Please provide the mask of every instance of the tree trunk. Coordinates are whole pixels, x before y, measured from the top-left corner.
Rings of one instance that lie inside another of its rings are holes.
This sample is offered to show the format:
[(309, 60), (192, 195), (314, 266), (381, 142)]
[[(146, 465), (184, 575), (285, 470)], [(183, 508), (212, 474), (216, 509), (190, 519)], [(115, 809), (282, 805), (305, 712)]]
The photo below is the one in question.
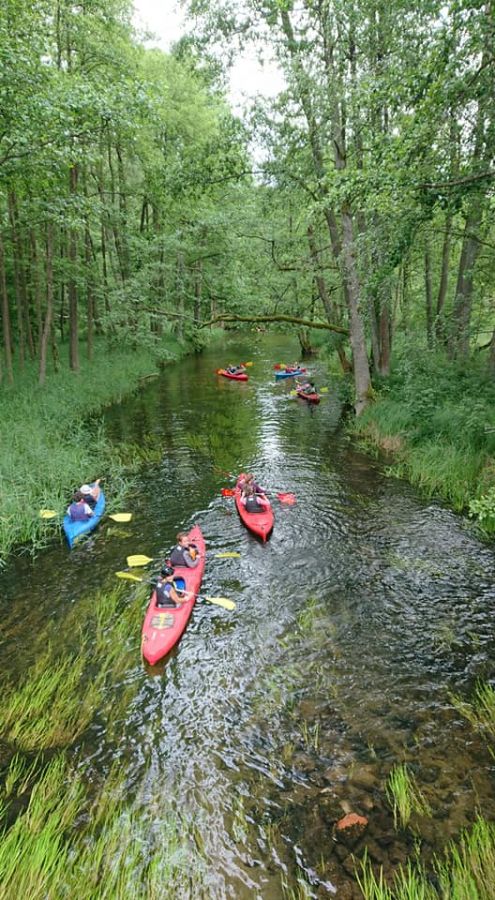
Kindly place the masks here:
[(489, 357), (488, 361), (489, 371), (495, 380), (495, 329), (494, 329), (491, 341), (489, 352)]
[(355, 248), (352, 221), (350, 213), (343, 205), (342, 212), (342, 229), (343, 263), (347, 286), (350, 317), (350, 339), (353, 352), (355, 391), (355, 410), (358, 417), (370, 403), (371, 381), (366, 347), (364, 326), (359, 307), (360, 290), (355, 255)]
[[(181, 317), (184, 315), (185, 308), (184, 295), (184, 261), (183, 254), (180, 250), (177, 254), (176, 269), (176, 289), (178, 305), (178, 311)], [(183, 338), (184, 329), (183, 325), (184, 321), (183, 317), (177, 320), (176, 333), (179, 338)]]
[(469, 352), (472, 303), (475, 265), (481, 246), (475, 236), (481, 223), (482, 215), (482, 201), (480, 197), (466, 218), (461, 254), (459, 264), (449, 344), (449, 354), (451, 358), (467, 356)]
[(8, 299), (6, 280), (4, 251), (2, 235), (0, 231), (0, 286), (2, 301), (2, 326), (5, 364), (8, 380), (11, 385), (14, 381), (12, 360), (12, 354), (10, 313)]
[(428, 240), (425, 247), (424, 260), (425, 288), (426, 310), (426, 327), (427, 345), (429, 349), (433, 349), (433, 305), (432, 286), (431, 263), (431, 254)]
[(202, 287), (202, 260), (197, 260), (194, 266), (194, 322), (197, 327), (201, 321), (201, 309)]
[(87, 358), (92, 362), (94, 354), (94, 330), (95, 308), (94, 296), (93, 273), (93, 261), (91, 239), (90, 231), (88, 226), (86, 226), (85, 233), (85, 252), (86, 274), (87, 308)]
[(42, 295), (40, 285), (40, 275), (39, 260), (37, 246), (36, 234), (34, 228), (30, 228), (31, 257), (32, 265), (32, 278), (34, 290), (34, 299), (36, 318), (37, 340), (41, 341), (42, 325)]
[(40, 342), (39, 365), (39, 383), (41, 386), (45, 383), (48, 346), (52, 332), (53, 310), (53, 267), (52, 263), (53, 257), (53, 227), (51, 223), (48, 223), (46, 233), (46, 312)]
[[(315, 282), (319, 296), (329, 323), (341, 321), (340, 311), (336, 303), (332, 302), (325, 279), (321, 272), (318, 255), (318, 251), (314, 235), (314, 228), (309, 224), (307, 232), (310, 254), (312, 260), (314, 273)], [(336, 348), (337, 353), (343, 372), (346, 374), (352, 371), (352, 363), (348, 360), (343, 346), (339, 344)]]
[(19, 354), (19, 366), (21, 370), (24, 368), (25, 356), (25, 332), (19, 268), (19, 260), (15, 205), (15, 199), (13, 193), (9, 191), (8, 198), (9, 217), (11, 228), (11, 241), (13, 250), (14, 276), (14, 286), (16, 302), (17, 323)]
[(450, 212), (446, 218), (444, 239), (443, 243), (440, 278), (436, 307), (435, 320), (435, 333), (438, 341), (444, 343), (445, 339), (444, 307), (447, 294), (449, 270), (452, 217)]
[[(70, 267), (70, 274), (68, 286), (69, 316), (69, 362), (71, 370), (76, 372), (79, 371), (78, 320), (78, 293), (76, 280), (77, 276), (76, 270), (78, 257), (77, 238), (77, 232), (75, 226), (71, 225), (68, 235), (68, 256)], [(69, 181), (71, 197), (75, 199), (77, 193), (78, 179), (78, 166), (76, 164), (71, 167), (69, 175)], [(75, 208), (72, 213), (75, 215)]]

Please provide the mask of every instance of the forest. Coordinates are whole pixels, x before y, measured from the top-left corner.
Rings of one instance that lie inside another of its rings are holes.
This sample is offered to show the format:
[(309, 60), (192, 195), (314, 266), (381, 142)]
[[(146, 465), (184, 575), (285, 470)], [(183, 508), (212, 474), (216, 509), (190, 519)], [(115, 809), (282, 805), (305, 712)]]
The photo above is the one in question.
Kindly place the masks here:
[[(147, 47), (134, 27), (128, 0), (73, 2), (66, 0), (6, 0), (0, 12), (0, 195), (1, 391), (8, 405), (29, 373), (29, 390), (40, 388), (66, 364), (76, 374), (83, 358), (95, 371), (114, 346), (166, 360), (168, 336), (200, 351), (216, 326), (232, 328), (258, 320), (265, 327), (297, 331), (303, 354), (318, 351), (341, 377), (341, 394), (357, 413), (355, 428), (363, 442), (397, 452), (397, 470), (460, 509), (471, 509), (487, 532), (495, 528), (494, 412), (495, 330), (493, 201), (495, 134), (494, 4), (403, 3), (266, 0), (241, 3), (190, 2), (191, 30), (168, 54)], [(226, 92), (228, 66), (243, 48), (278, 61), (286, 87), (274, 100), (258, 95), (240, 120), (230, 109)]]
[[(495, 838), (493, 637), (495, 492), (495, 0), (180, 0), (188, 28), (166, 53), (137, 25), (132, 0), (2, 0), (0, 8), (0, 549), (3, 690), (0, 696), (0, 898), (243, 898), (377, 900), (494, 900)], [(67, 550), (59, 524), (76, 485), (101, 479), (106, 498), (80, 546)], [(229, 74), (245, 53), (283, 76), (280, 92), (248, 93), (241, 111), (231, 100)], [(184, 539), (198, 579), (161, 613), (156, 593)], [(270, 509), (270, 528), (257, 540), (238, 487), (238, 472)], [(304, 403), (286, 366), (296, 355), (320, 385), (318, 404)], [(243, 359), (243, 382), (216, 376)], [(158, 634), (165, 641), (155, 660), (149, 651)], [(169, 630), (188, 608), (173, 642)]]

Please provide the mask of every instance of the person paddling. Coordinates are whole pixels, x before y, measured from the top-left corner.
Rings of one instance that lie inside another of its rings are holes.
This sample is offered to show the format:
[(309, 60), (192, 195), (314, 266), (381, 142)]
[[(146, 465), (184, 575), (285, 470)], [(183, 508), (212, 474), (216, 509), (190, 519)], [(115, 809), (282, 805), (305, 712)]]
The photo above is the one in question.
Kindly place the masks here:
[(97, 479), (95, 482), (82, 484), (79, 490), (87, 504), (93, 509), (96, 505), (100, 496), (101, 490), (99, 486), (101, 479)]
[(308, 394), (316, 394), (317, 390), (314, 382), (308, 380), (302, 383), (298, 383), (298, 388), (301, 393)]
[(248, 513), (263, 513), (270, 505), (268, 499), (263, 495), (257, 494), (251, 484), (249, 484), (244, 487), (241, 497), (241, 502)]
[(191, 598), (191, 592), (177, 590), (173, 580), (174, 574), (174, 568), (168, 565), (163, 567), (155, 585), (156, 599), (156, 606), (159, 608), (176, 608)]
[(177, 544), (172, 551), (170, 557), (170, 562), (172, 566), (184, 566), (190, 568), (194, 568), (198, 565), (201, 555), (196, 546), (189, 542), (188, 534), (180, 532), (177, 536)]
[(67, 513), (70, 517), (71, 521), (76, 522), (86, 521), (94, 515), (94, 512), (85, 500), (81, 491), (76, 491), (73, 496), (72, 502), (67, 509)]

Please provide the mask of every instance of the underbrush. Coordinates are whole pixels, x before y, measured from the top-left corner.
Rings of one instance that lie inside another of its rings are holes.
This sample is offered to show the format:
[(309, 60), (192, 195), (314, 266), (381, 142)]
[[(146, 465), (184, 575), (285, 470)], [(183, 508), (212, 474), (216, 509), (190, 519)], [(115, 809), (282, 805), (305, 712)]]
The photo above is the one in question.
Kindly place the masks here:
[(442, 496), (458, 511), (469, 509), (486, 533), (495, 534), (495, 386), (482, 363), (475, 359), (464, 365), (450, 363), (441, 353), (410, 351), (398, 360), (390, 379), (377, 383), (377, 401), (355, 422), (354, 429), (364, 442), (397, 453), (389, 474), (407, 478), (422, 489), (428, 496)]
[[(145, 349), (116, 348), (111, 350), (102, 345), (94, 362), (90, 364), (81, 354), (81, 371), (77, 374), (70, 371), (67, 362), (63, 361), (57, 374), (50, 374), (44, 387), (38, 387), (36, 363), (28, 364), (22, 373), (17, 373), (13, 387), (2, 385), (0, 413), (2, 424), (0, 440), (0, 566), (14, 547), (21, 544), (29, 544), (33, 550), (44, 543), (49, 525), (39, 518), (40, 508), (52, 508), (62, 513), (74, 489), (83, 482), (103, 475), (107, 486), (110, 478), (114, 497), (121, 490), (123, 481), (123, 465), (114, 451), (98, 421), (87, 422), (89, 417), (135, 390), (143, 377), (156, 371), (156, 355)], [(161, 359), (170, 361), (184, 355), (187, 349), (171, 335), (163, 338)]]

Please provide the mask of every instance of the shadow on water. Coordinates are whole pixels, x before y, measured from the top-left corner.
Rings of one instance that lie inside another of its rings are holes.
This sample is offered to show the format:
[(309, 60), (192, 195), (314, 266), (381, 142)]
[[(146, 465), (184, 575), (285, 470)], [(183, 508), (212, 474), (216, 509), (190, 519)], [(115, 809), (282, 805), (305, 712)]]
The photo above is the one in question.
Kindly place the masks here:
[[(493, 626), (495, 560), (492, 550), (476, 541), (464, 520), (435, 503), (425, 503), (408, 485), (382, 477), (378, 464), (354, 449), (340, 429), (338, 402), (331, 390), (317, 408), (290, 396), (291, 383), (274, 381), (272, 366), (279, 358), (295, 356), (295, 348), (277, 338), (263, 337), (254, 348), (247, 341), (229, 344), (228, 357), (253, 359), (248, 383), (232, 383), (213, 374), (224, 360), (218, 348), (171, 368), (134, 397), (105, 413), (106, 428), (115, 443), (153, 447), (155, 458), (139, 473), (130, 504), (134, 520), (123, 530), (104, 522), (91, 540), (69, 555), (55, 531), (52, 546), (33, 563), (21, 556), (3, 575), (1, 665), (14, 685), (35, 662), (47, 640), (76, 648), (88, 598), (112, 586), (129, 553), (143, 553), (159, 561), (167, 555), (178, 531), (200, 522), (208, 547), (203, 592), (231, 597), (237, 602), (234, 613), (199, 602), (181, 642), (160, 666), (145, 671), (139, 656), (139, 632), (133, 637), (121, 671), (107, 690), (107, 705), (114, 706), (103, 726), (99, 713), (74, 748), (88, 768), (88, 780), (98, 785), (113, 761), (120, 760), (131, 791), (160, 785), (181, 811), (208, 823), (202, 831), (210, 897), (284, 897), (303, 878), (313, 896), (358, 897), (352, 855), (367, 846), (372, 861), (393, 870), (415, 847), (414, 831), (395, 831), (385, 795), (385, 782), (394, 764), (408, 762), (433, 812), (414, 823), (426, 859), (479, 813), (494, 817), (493, 757), (451, 703), (453, 691), (468, 695), (477, 679), (491, 677), (495, 653)], [(275, 527), (269, 542), (261, 544), (240, 523), (232, 499), (220, 495), (240, 470), (253, 471), (272, 497), (283, 490), (295, 493), (297, 504), (287, 507), (274, 499)], [(335, 840), (335, 822), (350, 811), (366, 816), (370, 824), (360, 843), (350, 846)], [(122, 603), (146, 608), (148, 591), (125, 585)], [(317, 363), (309, 366), (320, 386), (326, 379)], [(239, 551), (240, 558), (213, 559), (221, 551)]]

